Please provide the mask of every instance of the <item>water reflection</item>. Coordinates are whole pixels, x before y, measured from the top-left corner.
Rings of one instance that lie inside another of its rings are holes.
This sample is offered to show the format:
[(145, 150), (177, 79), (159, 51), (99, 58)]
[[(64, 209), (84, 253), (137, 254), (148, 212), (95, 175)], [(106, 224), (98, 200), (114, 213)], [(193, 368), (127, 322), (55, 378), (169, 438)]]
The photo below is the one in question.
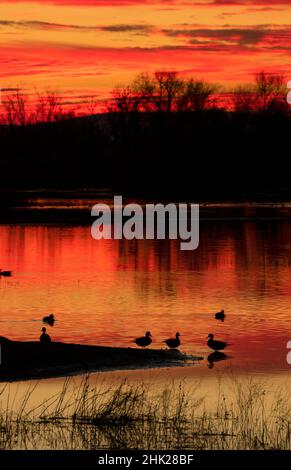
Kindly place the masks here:
[[(291, 338), (291, 270), (291, 227), (289, 221), (229, 221), (201, 221), (200, 246), (195, 252), (181, 252), (177, 241), (132, 241), (92, 241), (90, 227), (27, 225), (0, 226), (0, 264), (13, 270), (13, 278), (2, 278), (0, 284), (0, 315), (1, 335), (20, 340), (38, 340), (42, 317), (47, 312), (54, 312), (58, 320), (54, 327), (53, 340), (130, 347), (134, 338), (149, 330), (153, 336), (153, 347), (161, 348), (164, 338), (173, 337), (177, 330), (181, 332), (183, 340), (181, 351), (206, 357), (209, 353), (205, 339), (210, 331), (231, 344), (232, 365), (239, 365), (267, 370), (288, 370), (286, 344)], [(227, 314), (227, 322), (217, 321), (212, 312), (219, 311), (223, 305)]]
[(211, 369), (214, 367), (214, 363), (226, 360), (231, 359), (231, 357), (226, 355), (227, 354), (217, 351), (216, 351), (212, 353), (207, 357), (208, 364), (208, 368)]
[(56, 320), (53, 314), (50, 314), (50, 315), (43, 317), (43, 323), (44, 323), (48, 325), (53, 327), (54, 325)]

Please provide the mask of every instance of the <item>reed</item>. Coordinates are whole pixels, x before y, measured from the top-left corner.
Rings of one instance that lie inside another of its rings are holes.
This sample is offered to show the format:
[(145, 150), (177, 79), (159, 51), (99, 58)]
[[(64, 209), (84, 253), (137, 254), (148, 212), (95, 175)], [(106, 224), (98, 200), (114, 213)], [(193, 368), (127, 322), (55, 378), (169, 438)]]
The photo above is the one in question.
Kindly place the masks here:
[(183, 382), (178, 384), (172, 383), (162, 389), (154, 390), (152, 386), (144, 383), (130, 384), (125, 380), (114, 387), (101, 382), (94, 385), (90, 384), (90, 377), (86, 376), (78, 387), (74, 386), (73, 378), (69, 378), (65, 380), (61, 391), (35, 407), (28, 405), (37, 387), (37, 383), (29, 386), (16, 409), (15, 400), (6, 384), (0, 391), (0, 448), (8, 450), (13, 449), (121, 449), (206, 450), (237, 449), (262, 450), (275, 449), (286, 450), (291, 448), (291, 403), (286, 390), (271, 390), (263, 382), (252, 379), (231, 379), (227, 396), (223, 393), (223, 388), (218, 384), (215, 405), (210, 409), (206, 406), (207, 396), (203, 396), (199, 382), (194, 383), (189, 387)]

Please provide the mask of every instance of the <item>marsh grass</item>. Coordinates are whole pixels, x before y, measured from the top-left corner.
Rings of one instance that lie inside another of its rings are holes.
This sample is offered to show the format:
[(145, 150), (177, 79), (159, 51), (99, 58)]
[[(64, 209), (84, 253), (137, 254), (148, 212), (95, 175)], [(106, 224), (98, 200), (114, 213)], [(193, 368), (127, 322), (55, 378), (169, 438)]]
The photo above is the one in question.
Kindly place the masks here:
[(165, 449), (191, 449), (195, 450), (218, 449), (291, 449), (291, 401), (284, 390), (271, 390), (261, 381), (250, 379), (231, 379), (227, 387), (227, 398), (220, 383), (217, 384), (217, 395), (211, 407), (206, 403), (206, 397), (202, 395), (199, 382), (192, 383), (190, 388), (183, 382), (177, 384), (173, 382), (162, 389), (154, 390), (152, 386), (143, 383), (129, 384), (126, 380), (118, 385), (112, 386), (101, 383), (93, 386), (90, 382), (90, 377), (86, 376), (78, 387), (74, 387), (73, 379), (66, 379), (60, 392), (34, 407), (28, 405), (38, 384), (30, 385), (16, 408), (15, 395), (11, 396), (9, 385), (4, 386), (0, 392), (0, 449), (8, 449)]

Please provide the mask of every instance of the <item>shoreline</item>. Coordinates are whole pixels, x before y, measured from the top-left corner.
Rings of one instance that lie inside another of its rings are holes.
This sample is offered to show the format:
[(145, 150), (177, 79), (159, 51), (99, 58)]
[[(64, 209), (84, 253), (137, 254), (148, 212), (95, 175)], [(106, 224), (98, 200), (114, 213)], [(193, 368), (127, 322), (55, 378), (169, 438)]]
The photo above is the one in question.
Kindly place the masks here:
[(204, 357), (196, 356), (188, 356), (176, 350), (164, 350), (128, 348), (119, 348), (104, 346), (96, 346), (54, 342), (48, 345), (44, 345), (39, 342), (31, 342), (11, 341), (6, 338), (0, 337), (1, 353), (0, 382), (12, 382), (36, 379), (44, 379), (75, 375), (91, 372), (101, 372), (110, 371), (182, 366), (189, 361), (201, 361)]
[[(45, 205), (35, 203), (35, 204), (11, 206), (0, 204), (0, 225), (11, 224), (37, 224), (74, 225), (88, 226), (92, 225), (94, 218), (91, 214), (91, 210), (94, 204), (104, 201), (103, 197), (95, 200), (91, 200), (81, 199), (82, 205), (70, 204), (70, 201), (60, 200), (60, 204), (56, 205), (47, 200)], [(237, 221), (278, 220), (287, 220), (291, 219), (291, 202), (287, 200), (281, 202), (277, 201), (262, 202), (252, 201), (241, 202), (229, 201), (215, 201), (217, 202), (206, 201), (202, 202), (198, 200), (189, 202), (199, 204), (200, 221)], [(137, 198), (136, 202), (142, 205), (146, 205), (146, 201)], [(132, 200), (131, 198), (125, 198), (125, 204)], [(162, 203), (166, 204), (170, 202), (163, 199)], [(148, 201), (152, 203), (158, 203), (158, 201)], [(186, 200), (181, 200), (184, 204)]]

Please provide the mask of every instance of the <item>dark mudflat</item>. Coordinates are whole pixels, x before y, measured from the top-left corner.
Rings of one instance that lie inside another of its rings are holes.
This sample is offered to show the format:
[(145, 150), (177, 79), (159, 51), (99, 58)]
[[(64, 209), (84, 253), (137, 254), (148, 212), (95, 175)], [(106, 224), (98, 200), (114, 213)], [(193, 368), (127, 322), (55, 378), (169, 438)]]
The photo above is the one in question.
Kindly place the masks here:
[(182, 365), (187, 361), (201, 360), (202, 358), (185, 355), (178, 351), (129, 348), (120, 348), (60, 343), (62, 342), (54, 342), (45, 346), (39, 342), (23, 342), (11, 341), (0, 336), (1, 354), (0, 377), (0, 382), (7, 381), (27, 380), (31, 379), (73, 375), (84, 372), (95, 371), (165, 367)]

